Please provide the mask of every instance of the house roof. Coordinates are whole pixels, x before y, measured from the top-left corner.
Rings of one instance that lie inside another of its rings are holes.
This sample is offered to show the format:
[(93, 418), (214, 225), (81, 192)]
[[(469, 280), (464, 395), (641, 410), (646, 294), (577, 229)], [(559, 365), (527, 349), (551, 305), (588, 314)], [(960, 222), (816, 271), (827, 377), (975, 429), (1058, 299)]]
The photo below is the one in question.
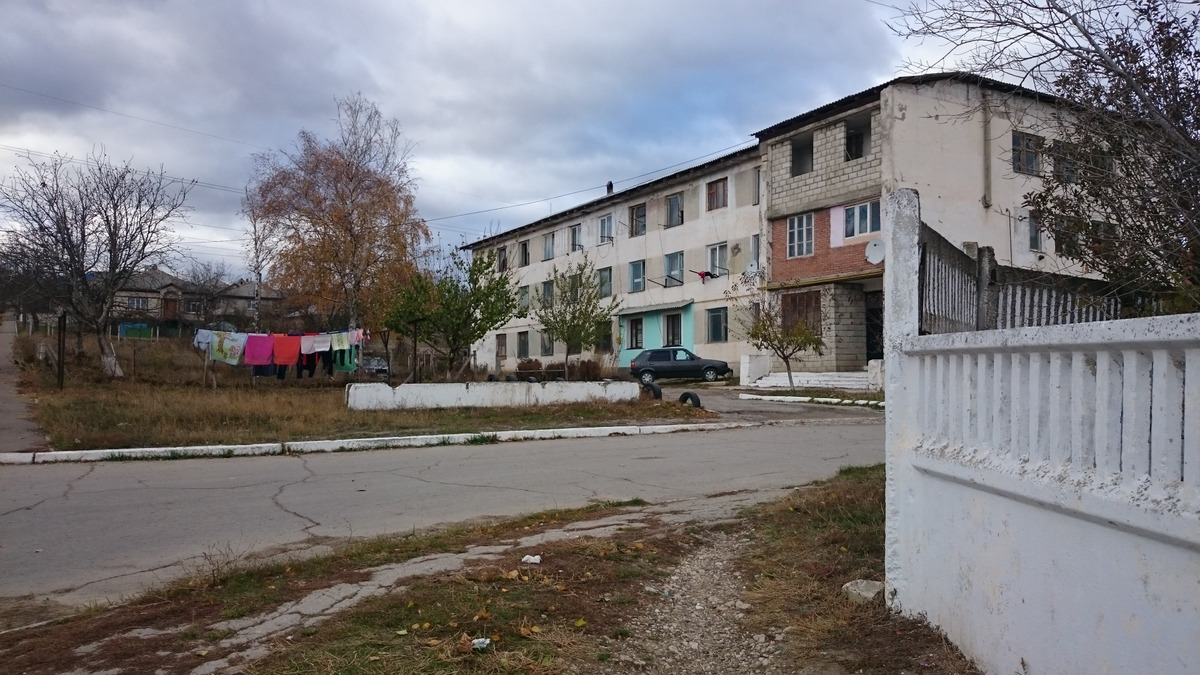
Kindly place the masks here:
[(460, 250), (475, 250), (486, 247), (502, 240), (535, 230), (543, 226), (603, 208), (607, 205), (625, 201), (636, 195), (652, 192), (668, 184), (688, 179), (696, 175), (707, 173), (722, 165), (735, 163), (758, 154), (759, 148), (755, 145), (714, 159), (621, 191), (612, 193), (507, 231), (486, 237), (460, 247)]
[(127, 283), (122, 287), (122, 291), (143, 292), (157, 292), (168, 286), (174, 286), (182, 291), (190, 291), (193, 285), (155, 266), (151, 266), (132, 275)]
[(1056, 97), (1017, 85), (1003, 82), (989, 78), (964, 72), (951, 71), (899, 77), (824, 105), (778, 123), (752, 134), (761, 142), (788, 133), (818, 120), (858, 108), (879, 99), (882, 91), (889, 87), (902, 84), (918, 85), (946, 81), (957, 81), (978, 86), (1005, 93), (1016, 94), (1050, 102), (1057, 101)]

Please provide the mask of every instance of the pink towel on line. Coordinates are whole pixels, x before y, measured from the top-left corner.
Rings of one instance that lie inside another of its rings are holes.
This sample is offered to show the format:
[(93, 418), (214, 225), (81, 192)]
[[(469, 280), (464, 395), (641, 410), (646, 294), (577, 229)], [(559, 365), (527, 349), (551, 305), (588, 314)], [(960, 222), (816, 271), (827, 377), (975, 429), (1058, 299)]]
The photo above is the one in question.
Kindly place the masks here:
[(271, 364), (272, 360), (273, 344), (272, 336), (268, 334), (248, 334), (243, 356), (243, 363), (246, 365), (266, 365)]

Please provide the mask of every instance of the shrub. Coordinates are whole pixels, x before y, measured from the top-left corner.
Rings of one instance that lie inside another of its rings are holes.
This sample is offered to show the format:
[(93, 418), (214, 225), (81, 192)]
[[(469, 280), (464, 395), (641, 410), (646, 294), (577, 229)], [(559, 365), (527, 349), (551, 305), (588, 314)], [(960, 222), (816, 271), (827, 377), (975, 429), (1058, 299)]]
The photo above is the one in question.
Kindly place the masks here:
[(571, 379), (577, 381), (598, 381), (603, 379), (603, 369), (600, 363), (591, 359), (579, 361), (572, 370)]
[(536, 359), (523, 359), (518, 361), (517, 366), (518, 373), (522, 373), (527, 376), (533, 374), (540, 374), (543, 369), (542, 363)]
[(565, 364), (562, 362), (553, 362), (546, 364), (544, 370), (545, 380), (552, 381), (557, 378), (561, 378), (565, 377)]

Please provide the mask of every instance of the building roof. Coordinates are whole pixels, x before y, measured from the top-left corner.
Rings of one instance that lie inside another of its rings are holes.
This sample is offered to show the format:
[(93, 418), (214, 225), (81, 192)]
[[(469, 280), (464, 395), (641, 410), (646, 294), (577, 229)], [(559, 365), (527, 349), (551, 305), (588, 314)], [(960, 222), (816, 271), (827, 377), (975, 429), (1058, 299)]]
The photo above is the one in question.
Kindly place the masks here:
[(708, 161), (627, 189), (612, 193), (518, 227), (486, 237), (460, 247), (460, 250), (475, 250), (489, 246), (499, 241), (537, 229), (545, 225), (603, 208), (607, 205), (627, 200), (636, 195), (653, 191), (663, 186), (709, 172), (721, 165), (735, 163), (758, 154), (760, 148), (756, 145), (727, 154)]
[(978, 86), (1005, 93), (1016, 94), (1046, 101), (1057, 101), (1057, 97), (1020, 86), (964, 72), (951, 71), (899, 77), (824, 105), (778, 123), (752, 134), (761, 142), (790, 132), (818, 120), (858, 108), (879, 99), (882, 91), (889, 87), (902, 84), (920, 85), (944, 81), (957, 81)]

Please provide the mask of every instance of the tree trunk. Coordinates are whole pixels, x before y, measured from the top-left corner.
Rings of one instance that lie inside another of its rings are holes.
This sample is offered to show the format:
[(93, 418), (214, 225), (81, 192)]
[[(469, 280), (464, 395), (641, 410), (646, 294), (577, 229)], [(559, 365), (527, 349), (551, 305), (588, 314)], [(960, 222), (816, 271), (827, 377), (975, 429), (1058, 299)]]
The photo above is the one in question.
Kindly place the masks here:
[(123, 378), (124, 374), (121, 368), (115, 352), (112, 342), (104, 332), (99, 332), (97, 335), (97, 340), (100, 352), (101, 363), (106, 375), (113, 378)]
[(789, 358), (784, 358), (785, 367), (788, 375), (789, 387), (791, 390), (795, 390), (792, 371)]

